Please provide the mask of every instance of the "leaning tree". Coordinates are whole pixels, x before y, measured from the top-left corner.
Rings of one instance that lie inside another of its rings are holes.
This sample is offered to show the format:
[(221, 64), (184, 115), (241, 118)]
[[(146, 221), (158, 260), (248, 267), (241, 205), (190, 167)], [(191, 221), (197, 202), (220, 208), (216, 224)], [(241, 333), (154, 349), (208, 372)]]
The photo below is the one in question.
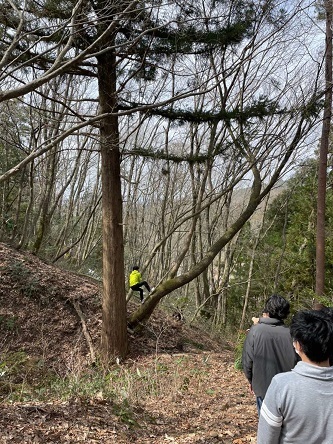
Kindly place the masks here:
[[(96, 116), (88, 107), (79, 114), (73, 105), (66, 107), (72, 118), (70, 123), (58, 133), (51, 134), (32, 150), (16, 165), (1, 176), (0, 180), (4, 181), (69, 137), (87, 128), (98, 128), (101, 163), (103, 226), (103, 304), (102, 347), (106, 358), (124, 357), (127, 351), (126, 310), (124, 264), (123, 224), (120, 168), (122, 149), (131, 150), (122, 144), (119, 122), (130, 116), (137, 118), (139, 131), (142, 119), (162, 119), (184, 123), (184, 131), (188, 127), (208, 130), (208, 140), (199, 151), (170, 154), (169, 150), (133, 149), (132, 154), (191, 164), (206, 162), (208, 173), (220, 160), (237, 159), (239, 174), (207, 203), (203, 196), (193, 203), (190, 226), (183, 246), (161, 283), (145, 305), (131, 316), (130, 323), (132, 327), (150, 315), (161, 298), (202, 274), (218, 254), (239, 231), (283, 173), (299, 147), (305, 141), (317, 118), (321, 95), (317, 76), (305, 71), (309, 49), (301, 37), (307, 36), (309, 23), (304, 23), (312, 5), (288, 1), (283, 11), (280, 2), (259, 2), (247, 0), (202, 2), (191, 1), (163, 3), (159, 0), (146, 1), (68, 0), (16, 1), (4, 1), (1, 17), (0, 103), (19, 98), (24, 103), (30, 96), (42, 94), (41, 88), (55, 79), (91, 79), (85, 98), (88, 104), (97, 99)], [(243, 179), (251, 182), (251, 193), (244, 210), (226, 225), (223, 233), (211, 243), (202, 258), (187, 270), (179, 271), (196, 231), (198, 215), (214, 201)], [(202, 97), (201, 105), (197, 108), (197, 97)], [(148, 87), (139, 88), (143, 81)]]

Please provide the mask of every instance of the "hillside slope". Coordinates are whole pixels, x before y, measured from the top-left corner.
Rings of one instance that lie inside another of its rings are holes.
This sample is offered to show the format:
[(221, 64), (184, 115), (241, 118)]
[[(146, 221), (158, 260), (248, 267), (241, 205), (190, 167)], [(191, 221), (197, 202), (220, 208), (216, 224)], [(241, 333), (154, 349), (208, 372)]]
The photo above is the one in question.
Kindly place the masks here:
[[(65, 271), (43, 262), (33, 255), (17, 251), (0, 242), (0, 332), (1, 336), (0, 389), (1, 402), (0, 409), (0, 443), (148, 443), (157, 444), (170, 442), (185, 443), (243, 443), (255, 441), (256, 416), (254, 403), (242, 374), (234, 369), (232, 348), (222, 340), (216, 341), (203, 331), (174, 320), (158, 310), (140, 332), (129, 336), (130, 352), (126, 363), (104, 371), (104, 386), (97, 387), (97, 375), (102, 372), (91, 365), (93, 351), (98, 351), (101, 320), (100, 287), (95, 281)], [(58, 397), (49, 388), (60, 380), (66, 382), (67, 396), (60, 392)], [(72, 386), (81, 381), (85, 377), (86, 391)], [(109, 382), (109, 389), (105, 392), (105, 377)], [(134, 301), (129, 307), (129, 311), (136, 309)]]

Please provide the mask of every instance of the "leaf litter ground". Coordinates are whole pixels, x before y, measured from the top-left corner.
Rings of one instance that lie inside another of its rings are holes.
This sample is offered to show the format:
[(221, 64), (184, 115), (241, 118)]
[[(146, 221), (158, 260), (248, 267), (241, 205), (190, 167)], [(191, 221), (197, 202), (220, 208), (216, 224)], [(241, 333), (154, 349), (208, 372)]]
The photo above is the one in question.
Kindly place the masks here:
[[(257, 419), (254, 397), (250, 393), (242, 372), (235, 370), (233, 347), (225, 341), (213, 339), (199, 329), (177, 321), (163, 312), (157, 312), (138, 334), (130, 335), (130, 353), (127, 361), (114, 369), (121, 374), (115, 388), (126, 400), (120, 403), (100, 392), (91, 397), (73, 396), (68, 400), (8, 402), (9, 395), (16, 383), (22, 385), (23, 379), (30, 383), (43, 378), (46, 370), (64, 377), (69, 373), (75, 373), (89, 362), (89, 348), (82, 332), (81, 320), (73, 308), (72, 301), (79, 302), (94, 345), (98, 348), (100, 324), (100, 291), (95, 281), (72, 274), (41, 261), (34, 256), (18, 252), (7, 245), (0, 243), (0, 314), (1, 356), (8, 356), (8, 352), (18, 354), (25, 350), (25, 366), (17, 369), (16, 380), (8, 382), (0, 370), (0, 392), (2, 401), (0, 405), (0, 443), (31, 444), (66, 443), (154, 444), (171, 443), (180, 444), (219, 443), (238, 444), (255, 442)], [(42, 369), (36, 371), (37, 365), (29, 366), (43, 361)], [(128, 309), (134, 309), (134, 302)]]

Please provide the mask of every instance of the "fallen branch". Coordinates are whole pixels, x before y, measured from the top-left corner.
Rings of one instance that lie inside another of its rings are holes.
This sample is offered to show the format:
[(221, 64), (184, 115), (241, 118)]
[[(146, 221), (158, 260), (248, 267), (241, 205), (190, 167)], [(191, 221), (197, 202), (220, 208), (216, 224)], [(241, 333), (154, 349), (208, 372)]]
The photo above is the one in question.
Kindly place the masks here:
[(73, 306), (77, 313), (81, 321), (81, 322), (83, 333), (87, 342), (90, 352), (91, 359), (93, 363), (96, 362), (96, 357), (95, 353), (91, 336), (87, 328), (87, 327), (84, 316), (79, 305), (76, 301), (71, 301), (73, 305)]

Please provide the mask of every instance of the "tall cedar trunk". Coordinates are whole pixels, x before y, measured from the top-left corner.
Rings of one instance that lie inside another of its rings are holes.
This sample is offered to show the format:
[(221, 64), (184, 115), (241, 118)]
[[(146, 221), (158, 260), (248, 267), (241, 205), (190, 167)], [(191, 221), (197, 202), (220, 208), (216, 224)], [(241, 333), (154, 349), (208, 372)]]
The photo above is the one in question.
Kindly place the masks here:
[(318, 176), (317, 220), (316, 258), (316, 295), (323, 295), (325, 287), (325, 211), (327, 172), (327, 163), (329, 139), (331, 121), (332, 95), (332, 4), (331, 0), (325, 0), (326, 18), (326, 48), (325, 71), (325, 79), (326, 85), (325, 102), (320, 149)]
[[(124, 264), (122, 217), (122, 204), (120, 170), (120, 159), (118, 125), (118, 120), (116, 114), (106, 118), (101, 122), (100, 131), (101, 164), (102, 178), (103, 234), (103, 287), (102, 310), (102, 327), (101, 342), (103, 358), (107, 361), (125, 357), (127, 353), (127, 336)], [(108, 52), (98, 57), (98, 67), (99, 97), (100, 113), (115, 113), (117, 108), (116, 91), (116, 58), (114, 52)]]

